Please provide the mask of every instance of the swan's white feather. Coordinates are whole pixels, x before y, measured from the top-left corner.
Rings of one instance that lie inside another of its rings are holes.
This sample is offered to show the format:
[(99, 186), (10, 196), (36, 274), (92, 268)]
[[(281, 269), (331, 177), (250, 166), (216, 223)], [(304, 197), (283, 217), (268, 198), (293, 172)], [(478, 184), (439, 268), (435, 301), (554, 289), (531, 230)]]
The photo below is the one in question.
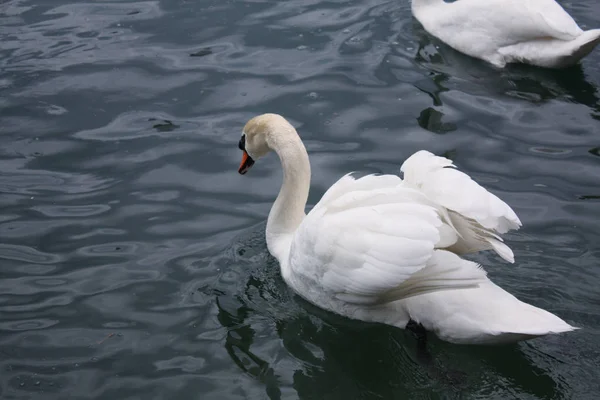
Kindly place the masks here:
[(521, 301), (489, 280), (475, 289), (428, 293), (422, 296), (409, 298), (402, 302), (400, 309), (408, 315), (410, 319), (421, 324), (429, 331), (433, 332), (442, 339), (453, 343), (468, 344), (491, 344), (506, 343), (529, 339), (545, 335), (572, 331), (577, 329), (549, 312)]
[[(502, 11), (507, 13), (507, 17), (512, 17), (517, 18), (520, 14), (519, 9), (514, 5), (521, 5), (527, 11), (522, 15), (529, 15), (532, 21), (532, 26), (538, 25), (547, 27), (544, 30), (547, 35), (558, 39), (567, 40), (571, 40), (577, 37), (583, 32), (571, 16), (554, 0), (522, 0), (517, 3), (513, 0), (510, 3), (511, 7), (503, 6)], [(535, 39), (535, 36), (531, 36), (527, 39)], [(504, 11), (504, 7), (508, 7), (508, 11)]]
[[(329, 295), (348, 302), (370, 304), (396, 300), (435, 290), (474, 287), (485, 278), (485, 272), (475, 264), (460, 259), (454, 255), (434, 249), (440, 240), (444, 223), (438, 211), (424, 195), (418, 191), (401, 185), (401, 180), (396, 177), (371, 175), (356, 180), (349, 176), (345, 176), (333, 186), (307, 216), (297, 230), (293, 240), (289, 263), (290, 269), (296, 275), (310, 275), (311, 279), (317, 280)], [(439, 262), (453, 257), (453, 263)]]
[(427, 31), (457, 50), (469, 55), (483, 59), (500, 67), (511, 62), (523, 62), (544, 67), (562, 67), (574, 64), (581, 58), (589, 53), (600, 40), (600, 31), (591, 30), (587, 36), (569, 14), (555, 0), (459, 0), (448, 4), (442, 0), (412, 0), (413, 13)]
[(485, 228), (505, 234), (509, 229), (517, 229), (521, 226), (521, 222), (513, 210), (504, 202), (481, 186), (464, 173), (456, 169), (452, 161), (443, 157), (436, 156), (429, 152), (423, 150), (414, 154), (405, 161), (400, 169), (404, 176), (404, 182), (422, 192), (433, 201), (468, 218), (475, 220)]
[(509, 262), (514, 262), (513, 252), (504, 244), (498, 234), (502, 234), (512, 229), (519, 229), (521, 222), (513, 210), (504, 202), (474, 181), (467, 175), (455, 168), (451, 160), (434, 155), (426, 151), (419, 151), (407, 159), (401, 167), (404, 177), (404, 185), (417, 189), (427, 196), (431, 201), (449, 210), (450, 223), (462, 238), (454, 244), (453, 250), (459, 253), (466, 253), (489, 249), (493, 249), (501, 256)]

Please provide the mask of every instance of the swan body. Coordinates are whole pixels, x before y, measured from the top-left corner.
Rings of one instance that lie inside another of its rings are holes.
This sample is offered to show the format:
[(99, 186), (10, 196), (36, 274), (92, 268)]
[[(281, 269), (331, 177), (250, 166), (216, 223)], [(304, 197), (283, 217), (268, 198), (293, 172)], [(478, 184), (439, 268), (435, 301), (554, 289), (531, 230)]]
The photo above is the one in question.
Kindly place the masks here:
[(508, 205), (455, 168), (450, 160), (422, 151), (413, 154), (401, 167), (405, 180), (395, 175), (370, 175), (357, 179), (348, 174), (332, 185), (309, 213), (304, 214), (310, 183), (310, 166), (306, 150), (295, 129), (281, 115), (263, 114), (246, 123), (239, 146), (244, 152), (239, 172), (245, 174), (255, 160), (273, 150), (279, 155), (283, 170), (283, 184), (268, 217), (266, 232), (267, 248), (279, 262), (283, 279), (296, 293), (317, 306), (353, 319), (383, 323), (403, 328), (412, 320), (448, 342), (473, 344), (511, 342), (576, 329), (553, 314), (522, 302), (490, 281), (483, 269), (476, 263), (463, 259), (459, 255), (491, 249), (510, 262), (514, 262), (513, 253), (498, 235), (521, 226), (520, 220)]
[(507, 63), (524, 63), (547, 68), (561, 68), (573, 65), (592, 51), (600, 41), (600, 29), (583, 31), (566, 11), (555, 0), (459, 0), (449, 3), (442, 0), (412, 0), (412, 13), (429, 33), (441, 40), (456, 50), (476, 58), (482, 59), (502, 69)]

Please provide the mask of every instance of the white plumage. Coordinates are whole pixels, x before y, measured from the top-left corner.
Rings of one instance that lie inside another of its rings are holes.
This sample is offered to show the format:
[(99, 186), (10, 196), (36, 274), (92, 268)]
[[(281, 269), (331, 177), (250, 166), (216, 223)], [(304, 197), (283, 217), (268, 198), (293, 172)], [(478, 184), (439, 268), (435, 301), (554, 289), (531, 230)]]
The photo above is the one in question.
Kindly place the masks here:
[(491, 249), (510, 262), (514, 261), (513, 254), (498, 235), (521, 226), (519, 219), (508, 205), (453, 167), (451, 161), (424, 151), (417, 152), (402, 164), (404, 180), (394, 175), (371, 175), (356, 179), (348, 174), (337, 181), (306, 216), (304, 211), (310, 183), (310, 167), (305, 149), (295, 130), (282, 116), (266, 114), (250, 120), (244, 129), (244, 149), (250, 159), (257, 159), (272, 149), (280, 156), (284, 172), (283, 185), (269, 215), (266, 232), (268, 250), (278, 259), (284, 280), (301, 296), (318, 306), (351, 318), (385, 323), (404, 328), (411, 319), (445, 340), (458, 343), (493, 343), (526, 339), (551, 333), (570, 331), (573, 327), (550, 313), (522, 302), (491, 282), (482, 268), (473, 262), (460, 258), (460, 254)]
[[(473, 287), (485, 279), (485, 272), (475, 264), (469, 262), (457, 263), (452, 254), (438, 248), (443, 232), (442, 228), (444, 224), (439, 213), (423, 194), (402, 184), (399, 178), (393, 179), (389, 176), (371, 176), (356, 180), (347, 175), (330, 188), (336, 192), (337, 196), (325, 196), (304, 219), (295, 233), (289, 258), (289, 267), (293, 275), (302, 275), (318, 282), (332, 297), (349, 303), (366, 304), (379, 304), (441, 289)], [(436, 262), (443, 259), (452, 261), (448, 263)]]
[(555, 0), (459, 0), (447, 3), (443, 0), (412, 0), (412, 13), (428, 32), (462, 53), (485, 60), (499, 67), (503, 67), (508, 63), (526, 63), (542, 67), (561, 68), (573, 65), (592, 51), (600, 41), (600, 29), (583, 31), (566, 11)]
[(505, 233), (512, 229), (520, 228), (521, 222), (512, 209), (497, 197), (479, 185), (467, 175), (455, 169), (452, 162), (445, 158), (437, 157), (427, 151), (419, 151), (406, 160), (400, 169), (404, 174), (404, 183), (421, 191), (430, 199), (449, 211), (450, 223), (460, 237), (451, 246), (454, 251), (460, 254), (493, 249), (505, 260), (514, 263), (514, 257), (510, 248), (502, 243), (502, 239), (497, 235)]

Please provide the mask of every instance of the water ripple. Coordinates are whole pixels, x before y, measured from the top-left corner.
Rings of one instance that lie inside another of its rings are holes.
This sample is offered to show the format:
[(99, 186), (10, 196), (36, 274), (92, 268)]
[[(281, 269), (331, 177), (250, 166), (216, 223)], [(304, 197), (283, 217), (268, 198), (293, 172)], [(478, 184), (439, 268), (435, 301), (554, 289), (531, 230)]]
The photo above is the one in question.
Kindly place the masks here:
[(60, 262), (61, 258), (56, 255), (42, 252), (26, 246), (22, 246), (5, 244), (0, 244), (0, 258), (7, 260), (19, 261), (36, 264), (54, 264)]
[[(410, 2), (369, 0), (245, 1), (113, 1), (91, 2), (7, 0), (0, 9), (0, 126), (0, 260), (0, 354), (0, 398), (117, 398), (398, 398), (480, 397), (485, 398), (593, 398), (599, 383), (600, 304), (596, 289), (600, 276), (599, 186), (600, 52), (594, 51), (580, 65), (562, 72), (512, 66), (501, 71), (458, 53), (431, 37), (411, 16)], [(276, 156), (262, 158), (247, 177), (238, 176), (238, 139), (246, 119), (261, 112), (283, 113), (296, 126), (310, 154), (313, 173), (309, 205), (314, 205), (328, 187), (347, 171), (397, 173), (404, 158), (422, 148), (453, 159), (457, 166), (508, 202), (520, 215), (525, 227), (506, 238), (518, 261), (509, 268), (490, 252), (474, 256), (496, 282), (527, 302), (550, 310), (583, 329), (577, 332), (501, 348), (467, 348), (430, 340), (431, 363), (423, 360), (407, 332), (343, 319), (305, 303), (287, 289), (265, 244), (263, 225), (282, 178)], [(600, 5), (590, 0), (561, 4), (584, 26), (600, 27)]]

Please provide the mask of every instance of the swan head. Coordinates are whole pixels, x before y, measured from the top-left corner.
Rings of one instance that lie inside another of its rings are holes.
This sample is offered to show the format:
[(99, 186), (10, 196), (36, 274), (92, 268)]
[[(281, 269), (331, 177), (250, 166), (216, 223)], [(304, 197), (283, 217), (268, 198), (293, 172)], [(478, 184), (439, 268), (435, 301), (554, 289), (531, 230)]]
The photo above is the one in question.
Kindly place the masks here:
[(277, 144), (282, 136), (281, 133), (288, 131), (295, 131), (294, 129), (285, 118), (277, 114), (263, 114), (252, 118), (246, 124), (243, 129), (242, 135), (238, 144), (239, 149), (243, 151), (242, 158), (238, 171), (242, 175), (246, 173), (258, 159), (268, 154)]

